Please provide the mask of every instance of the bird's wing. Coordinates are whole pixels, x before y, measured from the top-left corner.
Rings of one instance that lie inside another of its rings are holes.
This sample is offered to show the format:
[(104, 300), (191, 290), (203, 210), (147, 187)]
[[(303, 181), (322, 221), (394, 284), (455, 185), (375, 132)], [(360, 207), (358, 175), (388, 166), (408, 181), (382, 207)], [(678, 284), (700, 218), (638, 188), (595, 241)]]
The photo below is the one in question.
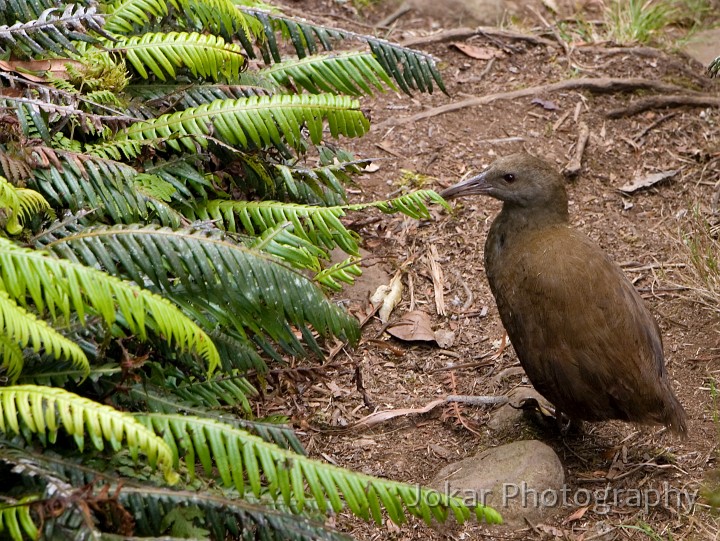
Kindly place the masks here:
[(654, 389), (645, 388), (637, 382), (657, 381), (664, 376), (664, 361), (660, 331), (637, 292), (624, 274), (601, 249), (581, 233), (568, 228), (559, 228), (554, 232), (545, 231), (539, 240), (527, 234), (521, 246), (517, 246), (504, 264), (516, 277), (511, 287), (503, 285), (495, 293), (502, 319), (514, 346), (533, 384), (553, 402), (558, 402), (552, 393), (566, 393), (569, 403), (587, 401), (584, 393), (602, 393), (607, 396), (596, 396), (597, 407), (610, 408), (614, 396), (622, 401), (637, 393), (655, 393)]

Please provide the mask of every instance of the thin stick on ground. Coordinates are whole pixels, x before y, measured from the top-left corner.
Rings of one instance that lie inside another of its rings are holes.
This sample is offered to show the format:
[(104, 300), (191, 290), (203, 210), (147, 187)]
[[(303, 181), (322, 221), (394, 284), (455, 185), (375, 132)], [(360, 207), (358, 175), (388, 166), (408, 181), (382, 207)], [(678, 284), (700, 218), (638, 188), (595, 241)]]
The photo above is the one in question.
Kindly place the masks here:
[[(714, 105), (720, 105), (720, 97), (688, 92), (681, 87), (656, 80), (640, 78), (578, 78), (505, 92), (479, 96), (448, 104), (405, 117), (392, 118), (375, 125), (373, 129), (383, 129), (397, 125), (415, 122), (462, 109), (490, 104), (496, 101), (514, 99), (548, 93), (572, 90), (586, 90), (597, 93), (629, 92), (639, 90), (649, 90), (664, 93), (672, 93), (677, 97), (685, 97), (689, 102), (693, 99), (704, 99), (709, 103), (714, 101)], [(688, 93), (678, 95), (676, 94), (684, 91)]]
[(534, 45), (542, 45), (554, 48), (558, 46), (554, 41), (527, 34), (491, 27), (480, 26), (474, 29), (468, 28), (461, 28), (443, 31), (431, 35), (413, 38), (402, 42), (401, 46), (408, 47), (426, 46), (430, 44), (457, 41), (465, 40), (477, 36), (491, 37), (514, 41), (525, 41)]
[(701, 107), (720, 107), (720, 97), (707, 94), (673, 94), (675, 95), (657, 96), (653, 96), (640, 99), (634, 102), (627, 107), (611, 110), (605, 115), (609, 118), (618, 118), (636, 115), (650, 109), (660, 109), (670, 107), (692, 106)]
[(564, 175), (571, 178), (576, 177), (582, 169), (582, 159), (589, 137), (590, 132), (588, 125), (584, 122), (579, 123), (579, 130), (578, 139), (573, 157), (565, 167), (563, 170)]

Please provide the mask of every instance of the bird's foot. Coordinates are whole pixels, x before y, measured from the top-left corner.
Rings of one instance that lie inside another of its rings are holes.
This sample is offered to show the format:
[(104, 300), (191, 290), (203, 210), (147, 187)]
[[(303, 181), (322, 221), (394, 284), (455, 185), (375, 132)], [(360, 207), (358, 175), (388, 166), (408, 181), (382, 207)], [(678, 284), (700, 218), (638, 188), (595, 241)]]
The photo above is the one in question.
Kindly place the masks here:
[(520, 401), (517, 407), (523, 410), (528, 414), (533, 416), (536, 421), (540, 424), (556, 428), (563, 438), (564, 437), (575, 433), (582, 432), (582, 422), (577, 420), (572, 419), (562, 412), (548, 404), (542, 404), (536, 399), (532, 397), (527, 397)]

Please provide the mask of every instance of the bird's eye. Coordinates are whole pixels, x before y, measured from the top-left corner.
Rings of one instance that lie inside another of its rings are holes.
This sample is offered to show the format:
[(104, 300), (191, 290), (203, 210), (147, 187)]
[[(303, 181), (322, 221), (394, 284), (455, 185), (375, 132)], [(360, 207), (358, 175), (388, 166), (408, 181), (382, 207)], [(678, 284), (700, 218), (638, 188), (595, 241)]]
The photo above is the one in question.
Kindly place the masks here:
[(511, 183), (515, 181), (515, 175), (511, 173), (508, 173), (504, 175), (503, 178), (507, 183)]

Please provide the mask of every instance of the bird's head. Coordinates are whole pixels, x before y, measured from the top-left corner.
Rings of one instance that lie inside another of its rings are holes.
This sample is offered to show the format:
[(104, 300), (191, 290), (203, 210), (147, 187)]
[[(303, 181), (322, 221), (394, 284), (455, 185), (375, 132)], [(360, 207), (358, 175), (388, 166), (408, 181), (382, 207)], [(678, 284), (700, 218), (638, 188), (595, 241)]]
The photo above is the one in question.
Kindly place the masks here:
[(567, 197), (563, 179), (557, 172), (553, 166), (545, 161), (525, 153), (518, 153), (497, 159), (484, 171), (478, 175), (455, 184), (440, 193), (444, 199), (470, 195), (487, 195), (500, 200), (513, 207), (534, 208), (541, 208), (567, 212)]

